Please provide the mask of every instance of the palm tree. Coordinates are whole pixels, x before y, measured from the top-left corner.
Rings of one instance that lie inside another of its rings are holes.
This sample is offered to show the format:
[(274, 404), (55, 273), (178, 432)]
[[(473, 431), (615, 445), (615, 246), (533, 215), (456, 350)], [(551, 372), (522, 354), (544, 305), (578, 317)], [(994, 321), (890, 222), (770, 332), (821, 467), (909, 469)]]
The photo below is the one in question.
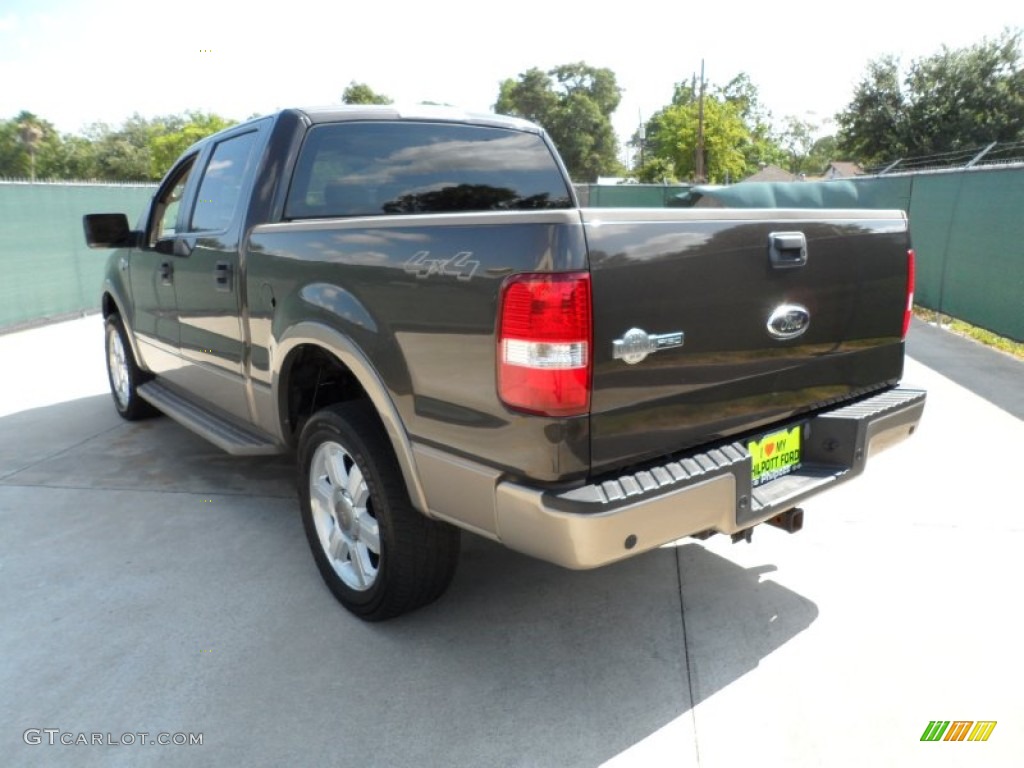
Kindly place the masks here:
[(43, 130), (34, 117), (35, 116), (27, 116), (20, 121), (19, 126), (20, 139), (25, 146), (30, 158), (30, 176), (32, 181), (35, 182), (35, 158), (39, 143), (43, 136)]

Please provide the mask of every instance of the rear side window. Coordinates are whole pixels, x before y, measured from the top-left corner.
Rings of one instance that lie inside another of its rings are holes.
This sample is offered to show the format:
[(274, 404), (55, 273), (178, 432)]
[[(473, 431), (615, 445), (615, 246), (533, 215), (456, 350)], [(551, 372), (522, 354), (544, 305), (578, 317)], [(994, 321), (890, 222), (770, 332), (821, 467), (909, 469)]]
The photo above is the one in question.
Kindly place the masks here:
[(202, 179), (191, 221), (190, 231), (216, 231), (226, 229), (231, 223), (241, 192), (243, 178), (247, 162), (257, 135), (254, 131), (222, 140), (215, 147)]
[(303, 145), (285, 207), (286, 219), (325, 217), (479, 211), (566, 208), (572, 206), (569, 191), (552, 154), (539, 135), (506, 129), (453, 124), (386, 121), (326, 124), (312, 127)]

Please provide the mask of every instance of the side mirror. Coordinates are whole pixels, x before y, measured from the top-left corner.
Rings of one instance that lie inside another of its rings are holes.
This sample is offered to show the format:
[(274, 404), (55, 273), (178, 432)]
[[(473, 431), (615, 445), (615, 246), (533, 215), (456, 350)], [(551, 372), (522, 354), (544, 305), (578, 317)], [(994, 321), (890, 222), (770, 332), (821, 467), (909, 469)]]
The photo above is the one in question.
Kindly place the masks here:
[(86, 244), (91, 248), (119, 248), (132, 247), (137, 244), (138, 234), (130, 230), (126, 215), (122, 213), (106, 214), (88, 214), (83, 217), (83, 222)]

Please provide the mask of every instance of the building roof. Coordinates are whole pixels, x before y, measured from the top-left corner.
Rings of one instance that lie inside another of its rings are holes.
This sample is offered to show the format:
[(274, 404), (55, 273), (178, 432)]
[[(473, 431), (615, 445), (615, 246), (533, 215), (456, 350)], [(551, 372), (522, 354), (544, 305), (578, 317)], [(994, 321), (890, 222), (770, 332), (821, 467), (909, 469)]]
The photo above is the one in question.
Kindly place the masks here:
[(849, 161), (831, 161), (825, 171), (824, 177), (829, 179), (840, 178), (847, 178), (855, 176), (864, 175), (865, 172), (861, 166), (855, 162)]
[(801, 178), (776, 165), (769, 164), (754, 174), (744, 179), (739, 183), (754, 182), (758, 182), (797, 181)]

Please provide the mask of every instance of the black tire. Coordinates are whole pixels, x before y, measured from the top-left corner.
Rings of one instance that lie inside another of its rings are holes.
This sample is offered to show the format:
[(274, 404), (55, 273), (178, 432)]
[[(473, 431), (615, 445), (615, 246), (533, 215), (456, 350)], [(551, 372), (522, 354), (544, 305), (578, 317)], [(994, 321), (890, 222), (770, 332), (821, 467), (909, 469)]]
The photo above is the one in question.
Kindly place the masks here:
[(454, 576), (460, 549), (460, 531), (451, 525), (426, 518), (412, 506), (399, 466), (380, 420), (368, 401), (354, 401), (325, 408), (313, 415), (303, 427), (298, 446), (298, 483), (303, 524), (315, 562), (328, 588), (347, 610), (367, 621), (379, 621), (395, 617), (433, 602), (444, 593)]
[(132, 421), (159, 415), (159, 411), (138, 395), (137, 387), (152, 377), (138, 367), (121, 318), (116, 313), (107, 317), (105, 327), (105, 346), (108, 380), (116, 410), (122, 418)]

